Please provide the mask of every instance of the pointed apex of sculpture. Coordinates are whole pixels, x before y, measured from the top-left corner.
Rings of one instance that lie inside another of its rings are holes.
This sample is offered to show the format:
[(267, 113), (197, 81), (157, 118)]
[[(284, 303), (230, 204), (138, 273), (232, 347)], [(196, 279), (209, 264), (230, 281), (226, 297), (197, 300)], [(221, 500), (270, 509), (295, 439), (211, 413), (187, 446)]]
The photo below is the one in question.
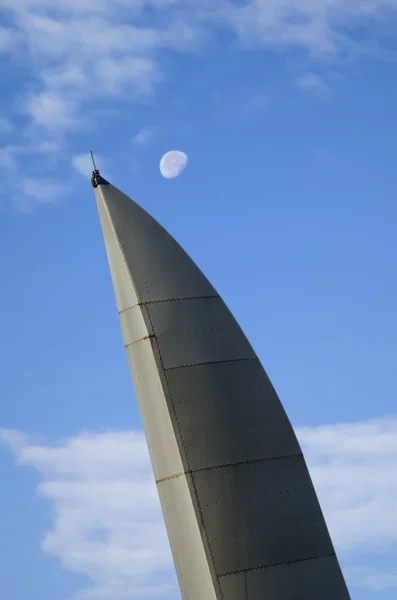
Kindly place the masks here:
[(109, 185), (109, 182), (103, 178), (100, 174), (99, 170), (97, 169), (93, 153), (91, 150), (90, 153), (94, 168), (92, 172), (91, 182), (93, 187), (95, 188), (99, 185)]

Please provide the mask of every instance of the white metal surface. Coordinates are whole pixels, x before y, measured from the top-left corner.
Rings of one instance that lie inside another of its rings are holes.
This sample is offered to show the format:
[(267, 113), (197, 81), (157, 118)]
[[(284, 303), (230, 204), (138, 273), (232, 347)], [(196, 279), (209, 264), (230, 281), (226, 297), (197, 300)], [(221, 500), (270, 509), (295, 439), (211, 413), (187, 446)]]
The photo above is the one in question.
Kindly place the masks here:
[(166, 519), (166, 525), (181, 591), (182, 597), (191, 600), (216, 600), (217, 596), (210, 570), (194, 508), (192, 503), (190, 475), (170, 479), (160, 482), (158, 486), (160, 499)]

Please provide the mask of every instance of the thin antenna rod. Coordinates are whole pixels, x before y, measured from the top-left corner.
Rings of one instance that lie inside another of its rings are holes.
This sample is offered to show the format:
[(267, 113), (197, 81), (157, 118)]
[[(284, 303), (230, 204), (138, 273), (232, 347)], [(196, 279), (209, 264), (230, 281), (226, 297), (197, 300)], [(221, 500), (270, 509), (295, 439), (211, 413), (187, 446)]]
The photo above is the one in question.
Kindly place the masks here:
[(93, 164), (93, 166), (95, 171), (97, 170), (95, 162), (94, 156), (92, 151), (90, 151), (91, 157)]

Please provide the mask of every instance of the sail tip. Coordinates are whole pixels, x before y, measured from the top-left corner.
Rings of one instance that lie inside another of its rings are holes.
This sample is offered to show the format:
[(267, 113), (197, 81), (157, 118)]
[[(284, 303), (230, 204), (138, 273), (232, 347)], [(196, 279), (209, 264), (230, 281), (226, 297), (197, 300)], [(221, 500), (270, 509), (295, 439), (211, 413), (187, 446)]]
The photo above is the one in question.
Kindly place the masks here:
[(93, 153), (90, 149), (90, 153), (93, 165), (93, 169), (92, 173), (91, 182), (92, 186), (95, 188), (99, 185), (107, 185), (109, 184), (100, 174), (99, 170), (97, 169)]

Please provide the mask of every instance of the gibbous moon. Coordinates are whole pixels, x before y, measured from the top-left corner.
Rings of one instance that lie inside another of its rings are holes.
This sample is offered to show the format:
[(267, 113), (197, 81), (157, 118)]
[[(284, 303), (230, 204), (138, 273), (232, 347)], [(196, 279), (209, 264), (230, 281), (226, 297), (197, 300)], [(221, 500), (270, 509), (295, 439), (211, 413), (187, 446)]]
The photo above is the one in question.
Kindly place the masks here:
[(178, 150), (173, 150), (168, 152), (161, 158), (160, 163), (160, 171), (163, 176), (168, 179), (174, 178), (180, 175), (187, 165), (188, 159), (187, 155), (183, 152)]

